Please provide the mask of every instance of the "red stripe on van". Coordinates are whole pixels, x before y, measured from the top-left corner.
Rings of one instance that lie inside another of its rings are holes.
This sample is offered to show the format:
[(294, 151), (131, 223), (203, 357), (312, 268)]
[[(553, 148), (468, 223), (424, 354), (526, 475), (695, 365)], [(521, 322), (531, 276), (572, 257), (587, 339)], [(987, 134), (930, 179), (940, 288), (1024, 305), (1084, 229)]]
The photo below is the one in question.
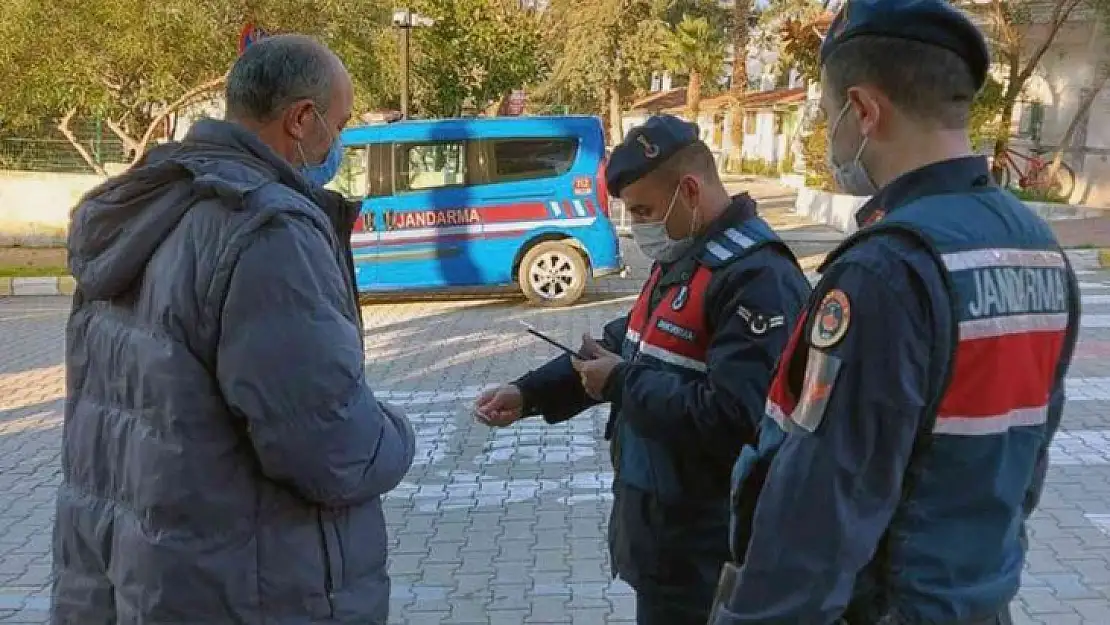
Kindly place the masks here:
[(479, 215), (483, 223), (493, 223), (530, 220), (549, 219), (550, 217), (547, 207), (544, 203), (531, 202), (525, 203), (500, 205), (496, 206), (489, 206), (478, 208)]

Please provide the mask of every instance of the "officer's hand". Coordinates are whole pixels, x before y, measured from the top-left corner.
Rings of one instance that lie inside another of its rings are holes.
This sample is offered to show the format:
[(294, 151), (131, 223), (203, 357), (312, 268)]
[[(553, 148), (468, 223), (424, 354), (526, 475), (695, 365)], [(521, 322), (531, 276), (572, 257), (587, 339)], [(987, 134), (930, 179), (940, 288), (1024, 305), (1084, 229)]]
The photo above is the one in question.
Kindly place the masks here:
[(476, 418), (481, 422), (492, 427), (504, 427), (510, 425), (523, 417), (524, 398), (519, 388), (514, 385), (508, 384), (483, 392), (475, 402), (474, 411)]
[(583, 336), (583, 343), (579, 353), (586, 359), (573, 358), (572, 363), (580, 377), (582, 385), (587, 394), (595, 400), (602, 401), (604, 388), (614, 368), (623, 361), (621, 357), (607, 350), (587, 334)]

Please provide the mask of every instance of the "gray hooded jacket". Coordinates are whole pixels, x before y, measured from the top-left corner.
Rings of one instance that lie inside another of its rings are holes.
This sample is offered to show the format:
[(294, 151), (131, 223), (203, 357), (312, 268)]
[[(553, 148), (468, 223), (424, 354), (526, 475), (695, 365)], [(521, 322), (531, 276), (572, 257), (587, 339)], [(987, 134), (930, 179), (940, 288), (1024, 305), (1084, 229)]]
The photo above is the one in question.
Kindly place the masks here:
[(184, 142), (157, 147), (135, 168), (86, 195), (74, 214), (69, 241), (70, 265), (78, 285), (67, 329), (67, 390), (62, 459), (64, 478), (58, 494), (54, 541), (53, 623), (75, 624), (385, 624), (388, 610), (387, 539), (380, 497), (399, 483), (414, 459), (414, 435), (404, 415), (377, 403), (365, 380), (361, 327), (346, 253), (324, 208), (336, 198), (311, 187), (256, 136), (229, 122), (206, 121), (196, 125)]

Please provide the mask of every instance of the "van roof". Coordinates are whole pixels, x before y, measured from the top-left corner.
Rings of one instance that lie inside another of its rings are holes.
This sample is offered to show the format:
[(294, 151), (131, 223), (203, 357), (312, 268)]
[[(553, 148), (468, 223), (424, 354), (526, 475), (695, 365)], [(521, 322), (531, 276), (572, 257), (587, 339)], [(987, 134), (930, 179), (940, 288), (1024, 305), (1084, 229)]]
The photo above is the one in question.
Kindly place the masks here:
[(603, 138), (602, 122), (597, 116), (569, 115), (558, 116), (451, 118), (419, 120), (406, 120), (389, 123), (352, 126), (343, 130), (342, 137), (345, 144), (374, 143), (393, 141), (415, 141), (456, 140), (472, 138), (505, 138), (582, 136)]

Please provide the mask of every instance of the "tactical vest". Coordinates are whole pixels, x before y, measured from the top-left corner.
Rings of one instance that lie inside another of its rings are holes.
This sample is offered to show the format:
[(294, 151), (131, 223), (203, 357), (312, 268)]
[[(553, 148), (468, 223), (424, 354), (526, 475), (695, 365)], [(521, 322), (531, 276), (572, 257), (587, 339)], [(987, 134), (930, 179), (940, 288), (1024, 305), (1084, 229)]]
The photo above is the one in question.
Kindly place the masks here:
[[(825, 267), (862, 240), (881, 233), (900, 232), (917, 238), (931, 251), (947, 286), (953, 321), (951, 328), (936, 328), (936, 336), (954, 338), (934, 348), (929, 404), (907, 469), (902, 500), (874, 560), (857, 580), (856, 597), (847, 616), (850, 622), (876, 622), (902, 606), (928, 622), (960, 622), (997, 613), (1018, 592), (1023, 556), (1023, 508), (1040, 450), (1057, 428), (1060, 414), (1049, 409), (1051, 396), (1060, 384), (1078, 326), (1079, 304), (1067, 260), (1047, 225), (1009, 194), (991, 186), (978, 192), (922, 197), (886, 215), (884, 219), (849, 238), (825, 260)], [(767, 414), (783, 425), (799, 400), (788, 384), (789, 367), (780, 367), (769, 393)], [(800, 323), (785, 352), (792, 356), (810, 322)]]
[[(791, 253), (769, 226), (760, 217), (751, 217), (735, 227), (730, 227), (709, 239), (698, 253), (698, 262), (689, 276), (678, 284), (657, 288), (664, 273), (657, 263), (630, 313), (621, 355), (628, 362), (648, 363), (655, 369), (671, 371), (691, 379), (701, 379), (707, 374), (706, 357), (714, 329), (707, 325), (706, 303), (707, 291), (714, 272), (768, 245), (779, 245), (785, 254)], [(616, 482), (653, 495), (665, 503), (676, 503), (686, 497), (708, 497), (728, 494), (725, 486), (708, 484), (703, 471), (697, 470), (704, 454), (694, 449), (678, 450), (672, 445), (643, 437), (615, 411), (606, 430), (613, 440), (611, 450)]]

